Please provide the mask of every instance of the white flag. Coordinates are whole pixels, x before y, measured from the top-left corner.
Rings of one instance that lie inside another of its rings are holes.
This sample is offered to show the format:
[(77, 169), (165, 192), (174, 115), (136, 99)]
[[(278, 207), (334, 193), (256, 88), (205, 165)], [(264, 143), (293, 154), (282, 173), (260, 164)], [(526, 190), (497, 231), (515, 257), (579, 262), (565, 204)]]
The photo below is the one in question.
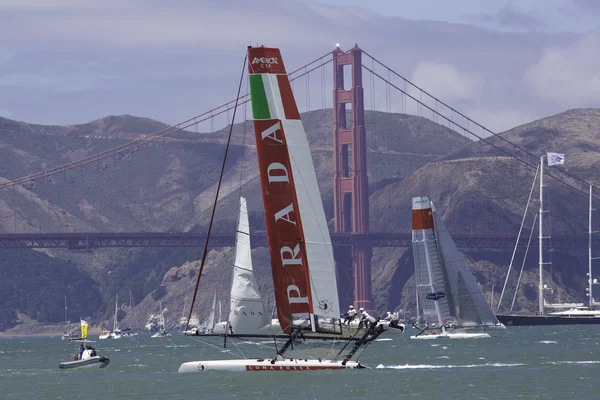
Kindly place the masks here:
[(565, 156), (566, 155), (557, 153), (547, 152), (547, 160), (548, 166), (550, 166), (564, 164), (565, 160)]

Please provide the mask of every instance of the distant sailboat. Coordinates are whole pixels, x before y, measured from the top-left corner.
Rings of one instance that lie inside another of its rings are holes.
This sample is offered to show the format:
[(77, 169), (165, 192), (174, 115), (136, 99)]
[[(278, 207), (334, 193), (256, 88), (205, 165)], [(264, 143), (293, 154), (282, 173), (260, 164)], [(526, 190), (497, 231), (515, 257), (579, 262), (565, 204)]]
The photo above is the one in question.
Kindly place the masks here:
[[(268, 333), (272, 321), (263, 301), (253, 272), (248, 215), (246, 199), (241, 196), (240, 201), (236, 239), (236, 250), (232, 283), (230, 293), (230, 313), (227, 321), (219, 321), (214, 328), (214, 333), (242, 333), (247, 334)], [(278, 325), (274, 333), (278, 333), (282, 330)]]
[(412, 236), (416, 283), (422, 312), (421, 317), (425, 322), (425, 326), (414, 326), (421, 331), (410, 339), (461, 338), (479, 338), (490, 337), (485, 329), (489, 327), (503, 327), (494, 314), (440, 217), (428, 196), (412, 198), (412, 221), (413, 229)]
[(121, 332), (118, 327), (117, 316), (118, 318), (118, 295), (116, 296), (115, 309), (113, 327), (113, 328), (112, 332), (108, 330), (103, 330), (101, 334), (99, 335), (99, 339), (120, 339), (121, 337)]
[[(538, 243), (538, 313), (534, 315), (516, 315), (512, 313), (518, 289), (518, 282), (515, 292), (509, 314), (498, 315), (499, 320), (508, 326), (566, 325), (575, 325), (586, 324), (593, 325), (600, 324), (600, 310), (594, 309), (596, 305), (593, 295), (593, 285), (600, 283), (592, 276), (592, 260), (599, 258), (592, 256), (592, 235), (595, 233), (592, 228), (593, 198), (592, 194), (593, 186), (589, 186), (588, 242), (588, 262), (587, 281), (588, 285), (586, 289), (589, 307), (584, 306), (584, 303), (548, 303), (544, 297), (544, 291), (552, 290), (544, 282), (544, 273), (543, 266), (548, 263), (544, 261), (543, 240), (550, 236), (544, 236), (544, 214), (548, 212), (544, 207), (544, 166), (546, 157), (548, 166), (564, 163), (564, 156), (557, 162), (552, 155), (557, 153), (548, 153), (544, 156), (540, 156), (539, 177)], [(564, 310), (547, 313), (546, 307)], [(527, 206), (528, 208), (537, 174), (534, 179)], [(508, 280), (511, 266), (506, 277), (504, 287), (506, 287)], [(500, 311), (501, 301), (497, 306)]]
[(130, 309), (133, 315), (134, 320), (134, 324), (133, 328), (131, 327), (123, 329), (121, 329), (121, 336), (124, 337), (137, 337), (138, 335), (138, 325), (135, 310), (133, 298), (131, 290), (130, 291)]
[(150, 337), (155, 338), (165, 338), (171, 336), (166, 330), (165, 323), (164, 313), (163, 310), (161, 300), (159, 300), (160, 316), (160, 325), (159, 332), (157, 332)]
[(78, 337), (76, 333), (69, 329), (69, 322), (67, 318), (67, 299), (65, 294), (64, 299), (64, 314), (65, 328), (64, 333), (60, 339), (65, 340)]

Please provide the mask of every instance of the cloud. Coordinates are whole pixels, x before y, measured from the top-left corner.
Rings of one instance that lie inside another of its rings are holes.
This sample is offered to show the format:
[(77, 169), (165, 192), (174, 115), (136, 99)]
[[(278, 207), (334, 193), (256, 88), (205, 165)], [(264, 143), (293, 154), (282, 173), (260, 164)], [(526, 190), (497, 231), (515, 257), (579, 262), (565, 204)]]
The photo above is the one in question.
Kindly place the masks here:
[(541, 20), (524, 11), (517, 9), (509, 2), (497, 11), (493, 13), (483, 13), (476, 15), (472, 15), (463, 17), (463, 20), (481, 23), (484, 25), (491, 25), (494, 27), (499, 26), (497, 27), (521, 30), (530, 30), (545, 27), (546, 24)]
[(597, 0), (570, 0), (573, 5), (582, 12), (587, 13), (600, 14), (600, 2)]
[(31, 89), (48, 89), (55, 92), (77, 92), (95, 89), (106, 86), (101, 83), (103, 79), (102, 77), (86, 76), (47, 76), (29, 73), (17, 73), (0, 76), (0, 87), (17, 87)]
[[(452, 102), (477, 99), (480, 95), (483, 85), (483, 81), (477, 73), (466, 73), (460, 72), (456, 66), (444, 63), (428, 61), (424, 61), (418, 63), (412, 74), (411, 81), (428, 92), (447, 102)], [(412, 90), (411, 95), (416, 93)]]
[(600, 32), (595, 32), (586, 35), (572, 44), (564, 47), (551, 47), (543, 51), (539, 60), (527, 69), (524, 78), (527, 85), (541, 98), (552, 103), (570, 108), (591, 105), (597, 105), (600, 100), (600, 51)]

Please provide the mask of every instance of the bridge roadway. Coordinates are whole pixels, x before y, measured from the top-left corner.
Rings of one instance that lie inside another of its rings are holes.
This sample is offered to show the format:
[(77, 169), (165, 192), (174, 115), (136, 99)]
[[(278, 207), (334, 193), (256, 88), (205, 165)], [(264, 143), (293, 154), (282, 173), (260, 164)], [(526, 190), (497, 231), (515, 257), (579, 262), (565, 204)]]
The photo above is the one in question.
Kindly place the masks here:
[[(203, 247), (206, 239), (206, 233), (197, 232), (171, 233), (138, 232), (128, 233), (88, 233), (40, 233), (0, 234), (0, 248), (66, 248), (72, 250), (90, 250), (109, 247)], [(366, 234), (335, 233), (331, 234), (333, 246), (347, 247), (367, 241), (374, 247), (411, 247), (411, 232), (405, 232), (401, 233), (372, 233)], [(455, 233), (453, 238), (460, 249), (473, 251), (482, 250), (508, 250), (514, 247), (516, 235), (474, 235)], [(587, 234), (567, 236), (553, 236), (551, 247), (555, 249), (572, 250), (583, 250), (588, 248), (588, 238)], [(235, 233), (226, 233), (220, 232), (211, 234), (210, 247), (230, 247), (235, 245)], [(263, 230), (251, 233), (253, 247), (267, 247), (267, 237)], [(523, 235), (519, 242), (519, 247), (526, 248), (528, 235)], [(600, 238), (593, 241), (594, 246), (600, 245)], [(545, 246), (550, 246), (550, 241), (545, 241)]]

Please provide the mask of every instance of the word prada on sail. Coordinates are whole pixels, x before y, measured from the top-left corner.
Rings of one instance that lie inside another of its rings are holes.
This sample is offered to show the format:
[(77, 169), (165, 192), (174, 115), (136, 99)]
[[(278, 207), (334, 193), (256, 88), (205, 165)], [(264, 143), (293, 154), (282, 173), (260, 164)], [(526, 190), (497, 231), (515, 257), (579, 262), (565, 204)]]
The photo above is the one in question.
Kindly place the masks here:
[[(279, 250), (282, 266), (303, 266), (303, 255), (300, 253), (301, 247), (298, 242), (293, 249), (288, 246), (281, 246)], [(267, 174), (268, 184), (277, 183), (285, 183), (290, 184), (289, 173), (285, 165), (280, 162), (271, 162), (267, 168)], [(284, 144), (284, 136), (280, 120), (260, 133), (262, 140), (270, 139), (280, 144)], [(292, 218), (291, 213), (297, 215), (297, 211), (295, 211), (293, 201), (289, 205), (278, 211), (273, 215), (275, 222), (284, 221), (297, 227), (296, 221)], [(296, 285), (292, 284), (287, 287), (288, 304), (309, 304), (308, 296), (301, 296), (301, 289)]]

